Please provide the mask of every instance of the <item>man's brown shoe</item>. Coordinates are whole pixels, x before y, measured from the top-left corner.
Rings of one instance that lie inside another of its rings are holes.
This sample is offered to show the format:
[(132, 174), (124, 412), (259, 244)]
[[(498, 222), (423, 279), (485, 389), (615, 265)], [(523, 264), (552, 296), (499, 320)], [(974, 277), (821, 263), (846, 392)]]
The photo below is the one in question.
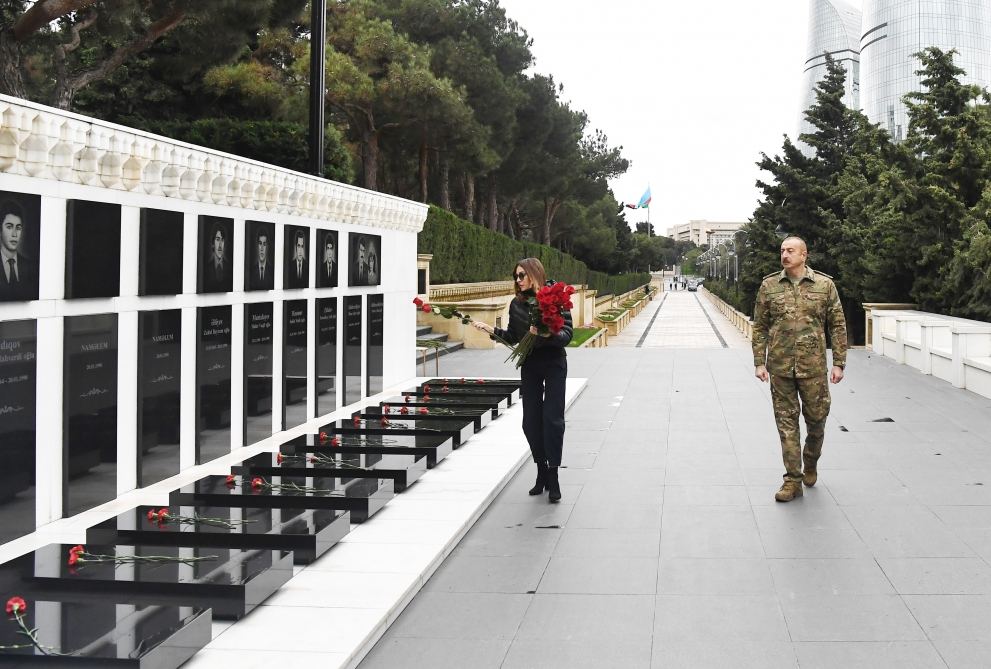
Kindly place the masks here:
[(783, 484), (779, 490), (775, 495), (775, 500), (779, 502), (789, 502), (803, 495), (803, 490), (801, 482), (788, 480), (783, 483)]
[(803, 482), (805, 486), (811, 487), (815, 485), (817, 481), (817, 474), (816, 470), (806, 470), (803, 475)]

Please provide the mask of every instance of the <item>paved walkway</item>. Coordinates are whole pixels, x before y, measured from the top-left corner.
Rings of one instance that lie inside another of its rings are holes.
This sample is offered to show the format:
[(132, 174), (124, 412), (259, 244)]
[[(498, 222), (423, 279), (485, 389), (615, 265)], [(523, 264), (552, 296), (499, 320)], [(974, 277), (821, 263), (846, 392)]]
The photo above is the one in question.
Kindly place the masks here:
[(684, 290), (660, 293), (623, 332), (609, 340), (609, 347), (678, 348), (706, 349), (713, 348), (749, 348), (749, 341), (727, 321), (703, 294)]
[[(782, 470), (767, 386), (755, 381), (747, 348), (712, 347), (702, 348), (613, 347), (570, 351), (570, 375), (589, 378), (587, 389), (568, 413), (562, 504), (526, 496), (534, 473), (528, 465), (509, 484), (361, 664), (361, 668), (610, 667), (720, 668), (989, 667), (991, 654), (991, 401), (862, 351), (852, 351), (846, 379), (835, 390), (818, 485), (792, 504), (773, 503)], [(513, 375), (502, 351), (464, 351), (442, 358), (442, 374)], [(666, 307), (688, 308), (693, 294), (670, 294)], [(649, 308), (637, 320), (654, 317)]]

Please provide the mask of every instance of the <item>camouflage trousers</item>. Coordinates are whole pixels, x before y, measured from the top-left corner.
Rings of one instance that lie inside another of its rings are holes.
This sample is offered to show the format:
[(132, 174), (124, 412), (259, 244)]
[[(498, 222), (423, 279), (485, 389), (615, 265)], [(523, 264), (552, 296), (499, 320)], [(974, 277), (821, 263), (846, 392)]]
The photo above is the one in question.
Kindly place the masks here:
[[(831, 403), (827, 377), (825, 375), (807, 378), (799, 378), (770, 375), (770, 384), (775, 421), (779, 433), (785, 470), (784, 480), (801, 481), (803, 468), (814, 470), (822, 450), (825, 426)], [(801, 444), (799, 418), (800, 413), (804, 416), (807, 433), (803, 452)]]

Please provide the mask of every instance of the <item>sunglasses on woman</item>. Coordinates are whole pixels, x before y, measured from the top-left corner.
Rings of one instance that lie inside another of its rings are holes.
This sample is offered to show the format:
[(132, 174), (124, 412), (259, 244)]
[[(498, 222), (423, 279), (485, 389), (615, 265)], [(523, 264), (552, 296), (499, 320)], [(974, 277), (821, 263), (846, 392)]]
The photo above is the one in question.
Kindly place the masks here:
[(514, 274), (515, 281), (521, 281), (525, 279), (526, 279), (527, 275), (523, 272), (521, 272)]

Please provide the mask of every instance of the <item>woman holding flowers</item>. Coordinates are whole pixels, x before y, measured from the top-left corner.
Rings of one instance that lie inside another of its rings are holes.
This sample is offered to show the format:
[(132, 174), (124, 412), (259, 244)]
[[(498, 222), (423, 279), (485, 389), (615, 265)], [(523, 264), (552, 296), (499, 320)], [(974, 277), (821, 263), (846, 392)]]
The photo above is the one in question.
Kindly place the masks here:
[(572, 339), (572, 326), (570, 296), (574, 289), (562, 283), (547, 282), (543, 264), (536, 257), (518, 261), (513, 273), (516, 294), (510, 305), (507, 329), (501, 329), (475, 321), (473, 325), (505, 343), (516, 346), (521, 360), (521, 394), (523, 405), (522, 427), (537, 467), (536, 483), (529, 491), (529, 495), (540, 495), (546, 488), (551, 502), (558, 502), (562, 498), (557, 474), (562, 455), (565, 424), (565, 387), (567, 375), (567, 361), (565, 348)]

